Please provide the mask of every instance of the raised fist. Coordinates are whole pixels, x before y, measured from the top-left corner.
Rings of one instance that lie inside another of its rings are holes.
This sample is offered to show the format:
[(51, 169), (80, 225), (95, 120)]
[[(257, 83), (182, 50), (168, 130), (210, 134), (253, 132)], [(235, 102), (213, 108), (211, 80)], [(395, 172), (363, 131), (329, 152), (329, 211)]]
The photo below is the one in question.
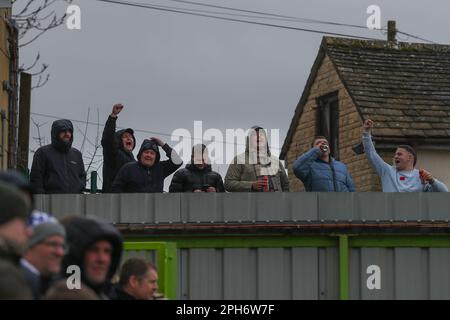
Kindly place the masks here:
[(374, 125), (373, 121), (369, 119), (367, 119), (364, 121), (364, 125), (363, 125), (365, 133), (366, 132), (371, 132), (372, 129)]
[(112, 113), (111, 115), (116, 117), (122, 110), (124, 106), (121, 104), (115, 104), (112, 109)]

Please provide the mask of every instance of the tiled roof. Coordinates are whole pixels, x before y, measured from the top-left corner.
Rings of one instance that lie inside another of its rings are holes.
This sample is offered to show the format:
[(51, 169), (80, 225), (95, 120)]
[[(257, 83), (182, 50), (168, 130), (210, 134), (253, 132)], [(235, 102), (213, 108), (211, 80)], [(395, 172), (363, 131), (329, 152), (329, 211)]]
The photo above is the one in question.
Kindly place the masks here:
[(450, 137), (450, 46), (444, 45), (433, 45), (413, 43), (399, 43), (395, 45), (390, 44), (386, 41), (366, 41), (336, 38), (325, 38), (326, 51), (336, 67), (341, 78), (364, 118), (369, 117), (378, 124), (375, 134), (385, 136), (426, 137)]
[(324, 37), (318, 54), (301, 99), (298, 105), (282, 149), (281, 158), (285, 157), (288, 148), (317, 71), (325, 55), (328, 55), (335, 66), (341, 80), (348, 91), (363, 118), (371, 118), (376, 124), (374, 135), (379, 137), (397, 139), (419, 139), (450, 140), (450, 45), (435, 45), (416, 43), (389, 43), (385, 41), (373, 41), (328, 37)]

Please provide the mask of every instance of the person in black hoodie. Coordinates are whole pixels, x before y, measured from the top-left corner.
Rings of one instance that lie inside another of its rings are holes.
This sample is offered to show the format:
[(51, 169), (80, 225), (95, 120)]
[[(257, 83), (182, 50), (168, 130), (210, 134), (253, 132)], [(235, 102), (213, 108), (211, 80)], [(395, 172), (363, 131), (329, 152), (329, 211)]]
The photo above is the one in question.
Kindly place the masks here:
[(68, 254), (64, 257), (62, 265), (62, 275), (69, 278), (70, 274), (66, 274), (67, 268), (72, 265), (79, 266), (81, 273), (81, 282), (95, 292), (100, 299), (107, 299), (112, 290), (111, 280), (119, 266), (123, 247), (123, 239), (119, 232), (110, 224), (104, 223), (88, 218), (77, 216), (73, 216), (65, 218), (61, 222), (66, 230), (67, 241), (69, 248)]
[(35, 193), (39, 194), (46, 193), (82, 193), (85, 187), (86, 181), (86, 175), (82, 155), (80, 151), (72, 147), (73, 139), (73, 126), (70, 120), (57, 120), (53, 122), (51, 132), (51, 144), (39, 148), (34, 154), (30, 177), (31, 186)]
[(129, 128), (116, 131), (116, 123), (118, 114), (123, 110), (123, 104), (117, 104), (113, 106), (111, 115), (108, 118), (104, 128), (101, 143), (103, 150), (103, 180), (102, 193), (111, 193), (113, 181), (121, 167), (128, 162), (132, 162), (136, 161), (132, 152), (135, 148), (136, 142), (133, 129)]
[(169, 190), (171, 192), (225, 192), (222, 178), (220, 174), (212, 170), (211, 166), (208, 162), (208, 150), (204, 144), (200, 144), (192, 147), (191, 163), (186, 165), (186, 167), (176, 172), (172, 180)]
[[(178, 169), (182, 164), (182, 160), (176, 152), (169, 146), (161, 140), (157, 138), (145, 139), (142, 144), (138, 154), (138, 162), (128, 163), (123, 166), (119, 171), (113, 183), (112, 191), (116, 193), (159, 193), (163, 192), (164, 183), (164, 179)], [(169, 159), (164, 161), (160, 161), (160, 154), (158, 146), (162, 147)]]

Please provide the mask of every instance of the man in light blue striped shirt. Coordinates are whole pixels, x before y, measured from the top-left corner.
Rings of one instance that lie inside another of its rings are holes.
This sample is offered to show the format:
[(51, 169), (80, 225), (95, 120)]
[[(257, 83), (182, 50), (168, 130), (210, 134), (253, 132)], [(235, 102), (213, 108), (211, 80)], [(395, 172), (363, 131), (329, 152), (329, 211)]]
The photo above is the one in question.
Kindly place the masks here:
[(363, 144), (366, 156), (379, 176), (381, 181), (383, 192), (448, 192), (446, 185), (433, 177), (431, 173), (425, 170), (420, 174), (418, 169), (414, 168), (417, 161), (417, 156), (415, 150), (410, 146), (406, 145), (402, 145), (398, 147), (394, 155), (394, 164), (390, 165), (383, 160), (377, 153), (373, 144), (371, 137), (371, 131), (373, 127), (373, 121), (367, 118), (364, 122)]

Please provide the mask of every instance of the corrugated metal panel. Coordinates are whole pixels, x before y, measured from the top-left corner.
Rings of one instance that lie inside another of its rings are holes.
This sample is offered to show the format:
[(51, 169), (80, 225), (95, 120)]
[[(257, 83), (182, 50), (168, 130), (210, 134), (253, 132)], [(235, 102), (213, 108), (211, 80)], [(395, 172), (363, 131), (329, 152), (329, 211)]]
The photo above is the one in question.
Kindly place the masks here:
[(205, 299), (223, 299), (223, 250), (217, 249), (190, 249), (188, 257), (188, 276), (189, 274), (188, 282), (189, 284), (188, 299), (192, 300)]
[(86, 198), (86, 212), (85, 212), (87, 216), (94, 216), (98, 217), (103, 220), (112, 222), (116, 222), (120, 221), (120, 216), (119, 197), (109, 194), (103, 195), (93, 195)]
[(429, 289), (430, 299), (450, 299), (450, 249), (444, 248), (429, 248)]
[(319, 298), (319, 262), (318, 253), (319, 249), (315, 248), (294, 248), (292, 251), (292, 299), (302, 299), (315, 300)]
[(179, 256), (179, 284), (178, 299), (223, 299), (246, 300), (260, 299), (267, 300), (292, 299), (338, 299), (338, 271), (336, 267), (338, 263), (337, 249), (295, 248), (260, 248), (256, 249), (240, 248), (228, 248), (226, 249), (181, 249)]
[(255, 299), (257, 296), (257, 257), (256, 259), (257, 249), (252, 249), (244, 248), (242, 249), (224, 249), (223, 257), (224, 267), (223, 273), (224, 295), (224, 299), (231, 299), (244, 300)]
[[(363, 248), (361, 249), (352, 249), (350, 259), (350, 285), (351, 299), (450, 299), (450, 248)], [(380, 266), (381, 284), (381, 289), (369, 289), (367, 285), (367, 281), (370, 275), (367, 272), (367, 268), (372, 265)]]
[(116, 222), (130, 223), (179, 222), (214, 222), (226, 221), (230, 222), (273, 221), (326, 220), (418, 220), (435, 219), (448, 220), (450, 216), (450, 195), (445, 193), (304, 193), (271, 193), (267, 194), (251, 193), (203, 194), (110, 194), (84, 195), (36, 195), (37, 208), (61, 216), (67, 214), (94, 214), (106, 219)]
[[(84, 195), (63, 194), (50, 195), (50, 204), (49, 211), (54, 215), (59, 218), (70, 215), (85, 215), (85, 201), (88, 197)], [(95, 214), (101, 215), (104, 210)]]

